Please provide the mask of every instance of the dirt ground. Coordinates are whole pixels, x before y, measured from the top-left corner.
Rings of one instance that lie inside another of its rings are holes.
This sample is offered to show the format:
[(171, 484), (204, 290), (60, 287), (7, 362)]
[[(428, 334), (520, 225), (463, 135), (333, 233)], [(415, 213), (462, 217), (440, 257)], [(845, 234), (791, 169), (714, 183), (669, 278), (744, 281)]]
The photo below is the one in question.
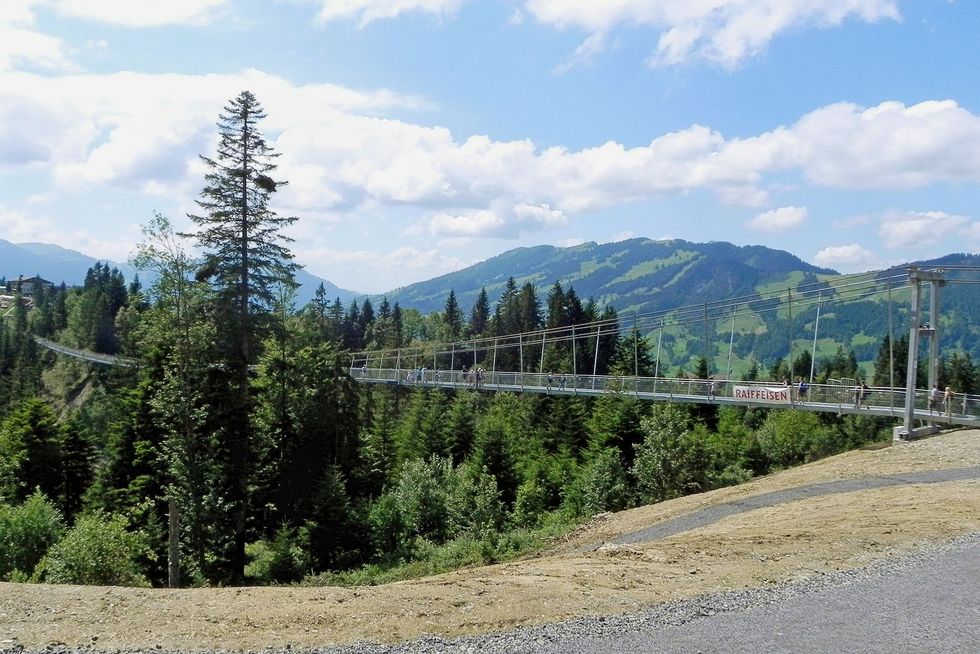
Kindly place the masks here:
[(875, 560), (980, 530), (980, 480), (895, 486), (817, 497), (749, 511), (655, 542), (632, 545), (609, 545), (612, 538), (703, 508), (772, 491), (836, 480), (980, 466), (980, 431), (971, 429), (873, 450), (851, 452), (735, 487), (600, 517), (545, 553), (525, 560), (377, 587), (355, 588), (235, 588), (183, 590), (0, 584), (0, 650), (19, 644), (32, 649), (57, 644), (111, 649), (249, 649), (338, 645), (363, 640), (393, 642), (428, 634), (447, 636), (479, 633), (594, 614), (616, 614), (714, 591), (752, 587), (866, 565)]

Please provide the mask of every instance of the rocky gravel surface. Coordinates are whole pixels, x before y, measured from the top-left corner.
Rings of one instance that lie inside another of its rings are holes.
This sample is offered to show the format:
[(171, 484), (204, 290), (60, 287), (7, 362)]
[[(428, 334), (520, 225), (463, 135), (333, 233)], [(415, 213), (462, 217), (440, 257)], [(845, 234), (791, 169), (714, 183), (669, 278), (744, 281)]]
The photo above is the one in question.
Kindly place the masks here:
[[(686, 600), (665, 603), (643, 611), (614, 616), (589, 616), (546, 625), (471, 637), (449, 639), (426, 637), (396, 645), (365, 643), (333, 648), (293, 648), (256, 650), (263, 654), (532, 654), (572, 652), (652, 651), (653, 646), (671, 651), (728, 652), (743, 651), (751, 645), (753, 652), (830, 651), (831, 644), (822, 643), (820, 649), (813, 649), (814, 638), (800, 642), (800, 636), (773, 631), (757, 635), (754, 642), (745, 642), (745, 634), (757, 633), (745, 615), (757, 612), (774, 613), (801, 601), (816, 605), (805, 608), (806, 621), (817, 627), (823, 637), (832, 639), (836, 651), (894, 651), (894, 642), (847, 642), (848, 634), (828, 633), (834, 628), (820, 613), (829, 598), (842, 595), (852, 588), (872, 587), (861, 598), (864, 615), (848, 607), (848, 623), (857, 624), (881, 619), (886, 597), (875, 596), (885, 592), (911, 603), (922, 601), (920, 595), (941, 586), (947, 591), (930, 599), (928, 621), (935, 623), (937, 613), (955, 624), (922, 629), (921, 620), (910, 623), (899, 646), (905, 652), (975, 652), (980, 645), (980, 607), (975, 602), (980, 586), (980, 533), (975, 533), (853, 570), (841, 571), (765, 587), (709, 594)], [(93, 654), (94, 648), (56, 646), (33, 650), (7, 642), (0, 651), (16, 654)], [(229, 654), (227, 650), (170, 650), (165, 654)], [(722, 617), (724, 623), (713, 629), (702, 624)], [(121, 654), (164, 650), (113, 650)], [(921, 585), (924, 574), (929, 581), (929, 588), (909, 587)], [(947, 610), (951, 600), (957, 604), (959, 611)]]

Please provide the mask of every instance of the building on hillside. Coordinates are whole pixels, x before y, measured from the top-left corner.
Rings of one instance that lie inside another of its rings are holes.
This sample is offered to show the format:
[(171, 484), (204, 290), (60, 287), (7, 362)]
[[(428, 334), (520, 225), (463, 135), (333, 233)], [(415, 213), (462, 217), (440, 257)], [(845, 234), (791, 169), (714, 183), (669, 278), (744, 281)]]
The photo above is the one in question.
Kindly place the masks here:
[(54, 286), (53, 282), (44, 279), (37, 275), (27, 278), (20, 276), (16, 281), (8, 281), (6, 284), (6, 293), (11, 294), (15, 293), (19, 290), (22, 296), (27, 297), (32, 297), (38, 288), (43, 288), (48, 291)]
[[(0, 294), (0, 317), (2, 317), (6, 311), (12, 309), (15, 305), (17, 295)], [(32, 298), (21, 296), (21, 302), (27, 309), (33, 308), (33, 303), (31, 299)]]

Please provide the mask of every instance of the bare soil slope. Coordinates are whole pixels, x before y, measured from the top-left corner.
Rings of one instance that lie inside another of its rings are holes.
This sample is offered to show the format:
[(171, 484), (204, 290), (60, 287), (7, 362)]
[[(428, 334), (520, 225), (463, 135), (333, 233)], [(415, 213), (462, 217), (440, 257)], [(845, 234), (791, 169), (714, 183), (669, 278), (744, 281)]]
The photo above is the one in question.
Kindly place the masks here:
[(714, 591), (757, 586), (856, 567), (932, 543), (980, 530), (980, 475), (961, 481), (901, 484), (809, 498), (746, 511), (661, 540), (628, 545), (609, 544), (615, 538), (701, 509), (780, 490), (839, 480), (900, 476), (929, 471), (980, 467), (980, 430), (949, 433), (918, 442), (848, 453), (734, 487), (598, 518), (547, 553), (521, 561), (460, 571), (429, 578), (371, 588), (236, 588), (179, 590), (0, 584), (0, 649), (17, 644), (33, 649), (55, 644), (112, 649), (156, 648), (189, 650), (327, 646), (364, 640), (391, 642), (429, 634), (447, 636), (478, 633), (593, 614), (615, 614)]

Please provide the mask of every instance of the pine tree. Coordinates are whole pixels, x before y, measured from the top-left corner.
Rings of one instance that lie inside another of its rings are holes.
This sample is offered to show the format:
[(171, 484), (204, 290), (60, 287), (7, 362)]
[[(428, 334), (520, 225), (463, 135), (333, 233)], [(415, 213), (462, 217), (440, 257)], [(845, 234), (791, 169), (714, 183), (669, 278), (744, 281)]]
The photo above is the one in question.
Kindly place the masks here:
[(218, 121), (219, 140), (216, 158), (200, 157), (207, 167), (206, 184), (197, 203), (203, 214), (189, 216), (198, 227), (195, 237), (206, 258), (197, 278), (210, 280), (216, 294), (216, 320), (220, 328), (224, 387), (211, 395), (214, 415), (220, 416), (217, 455), (226, 461), (227, 471), (218, 490), (228, 511), (226, 528), (233, 537), (227, 552), (221, 554), (230, 581), (240, 580), (244, 574), (246, 529), (252, 427), (250, 418), (249, 367), (258, 359), (258, 347), (276, 301), (276, 289), (282, 285), (292, 285), (296, 266), (286, 245), (291, 241), (281, 231), (296, 219), (277, 215), (268, 205), (271, 194), (284, 183), (273, 179), (277, 155), (267, 143), (257, 124), (266, 116), (255, 95), (245, 90), (226, 106)]
[(475, 303), (471, 311), (467, 331), (468, 335), (476, 337), (487, 335), (490, 325), (490, 309), (488, 297), (485, 287), (481, 287), (481, 290)]
[(275, 181), (269, 176), (276, 168), (275, 160), (278, 156), (266, 142), (257, 122), (267, 117), (255, 96), (250, 91), (244, 91), (226, 106), (218, 121), (219, 141), (216, 158), (200, 157), (209, 170), (205, 176), (206, 184), (197, 203), (204, 213), (189, 216), (199, 228), (194, 236), (205, 253), (206, 261), (198, 276), (210, 278), (222, 301), (221, 308), (229, 330), (230, 362), (241, 368), (254, 363), (261, 325), (275, 301), (274, 287), (281, 282), (291, 282), (296, 268), (286, 244), (293, 241), (281, 232), (297, 218), (281, 217), (268, 207), (270, 195), (286, 182)]
[(0, 501), (14, 504), (22, 502), (37, 488), (53, 501), (59, 501), (63, 495), (63, 453), (59, 443), (61, 437), (56, 415), (46, 403), (36, 397), (26, 400), (6, 417), (0, 427)]
[(444, 325), (445, 331), (444, 335), (445, 340), (453, 341), (457, 340), (462, 336), (463, 328), (463, 313), (459, 306), (454, 290), (450, 289), (444, 309)]

